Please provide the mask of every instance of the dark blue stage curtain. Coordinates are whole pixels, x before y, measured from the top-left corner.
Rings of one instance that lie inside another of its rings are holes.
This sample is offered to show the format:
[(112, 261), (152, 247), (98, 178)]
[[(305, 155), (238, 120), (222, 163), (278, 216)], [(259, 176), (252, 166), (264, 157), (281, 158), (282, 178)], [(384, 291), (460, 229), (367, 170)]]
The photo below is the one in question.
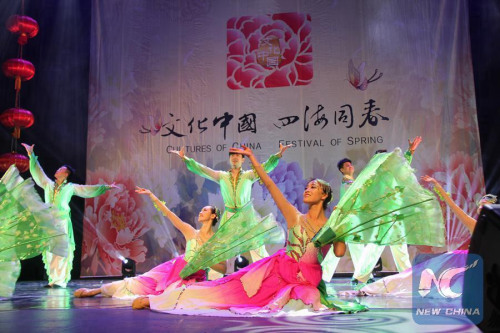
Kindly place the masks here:
[(476, 93), (478, 121), (480, 132), (481, 147), (486, 189), (488, 193), (500, 194), (500, 156), (499, 152), (500, 138), (500, 101), (498, 92), (500, 87), (500, 44), (496, 42), (500, 33), (500, 2), (495, 0), (475, 1), (470, 0), (469, 7), (470, 33), (474, 76)]

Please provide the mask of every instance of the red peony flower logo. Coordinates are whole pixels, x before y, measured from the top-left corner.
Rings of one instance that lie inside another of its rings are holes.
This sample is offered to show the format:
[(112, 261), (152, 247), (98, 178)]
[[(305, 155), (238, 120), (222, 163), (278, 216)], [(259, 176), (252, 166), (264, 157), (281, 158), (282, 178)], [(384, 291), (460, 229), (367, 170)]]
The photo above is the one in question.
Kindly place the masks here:
[(246, 88), (264, 88), (307, 85), (311, 83), (313, 75), (311, 35), (311, 18), (309, 14), (293, 13), (278, 13), (280, 14), (236, 17), (229, 19), (227, 23), (227, 44), (228, 48), (227, 63), (227, 86), (234, 90)]

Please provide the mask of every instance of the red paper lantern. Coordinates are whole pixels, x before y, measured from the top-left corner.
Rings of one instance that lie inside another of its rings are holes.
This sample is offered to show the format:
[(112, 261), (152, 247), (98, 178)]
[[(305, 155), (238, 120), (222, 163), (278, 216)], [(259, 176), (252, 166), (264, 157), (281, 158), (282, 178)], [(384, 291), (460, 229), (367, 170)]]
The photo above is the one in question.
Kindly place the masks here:
[(4, 62), (2, 66), (2, 70), (7, 77), (15, 78), (20, 77), (22, 81), (30, 80), (34, 76), (35, 72), (35, 68), (33, 64), (29, 61), (17, 58), (12, 58), (14, 59), (9, 59)]
[(4, 62), (2, 66), (2, 70), (7, 77), (15, 78), (15, 90), (18, 91), (21, 89), (21, 81), (29, 80), (33, 77), (35, 73), (35, 69), (34, 65), (30, 62), (22, 59), (16, 58), (12, 58), (14, 59), (9, 59)]
[(27, 16), (13, 15), (7, 21), (6, 25), (8, 30), (11, 32), (19, 35), (18, 40), (19, 45), (26, 45), (28, 38), (34, 38), (38, 33), (39, 27), (36, 21), (30, 17)]
[(32, 113), (28, 110), (20, 108), (11, 108), (4, 111), (0, 116), (0, 123), (6, 127), (13, 128), (11, 127), (27, 128), (31, 127), (34, 122), (34, 117)]
[(29, 158), (26, 156), (13, 152), (11, 153), (7, 153), (0, 155), (0, 171), (3, 172), (7, 171), (8, 168), (14, 163), (21, 173), (26, 172), (29, 168)]

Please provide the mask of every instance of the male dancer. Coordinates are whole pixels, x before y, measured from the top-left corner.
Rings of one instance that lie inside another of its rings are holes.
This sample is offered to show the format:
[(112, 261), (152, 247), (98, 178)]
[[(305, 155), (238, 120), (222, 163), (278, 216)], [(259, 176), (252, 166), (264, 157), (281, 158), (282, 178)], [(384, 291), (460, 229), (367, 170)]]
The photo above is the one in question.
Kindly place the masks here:
[[(357, 285), (360, 282), (364, 284), (374, 282), (370, 277), (372, 271), (380, 257), (385, 247), (384, 245), (368, 244), (364, 248), (361, 257), (361, 259), (357, 266), (353, 275), (353, 284)], [(411, 263), (409, 257), (408, 249), (406, 244), (397, 244), (393, 245), (390, 245), (391, 252), (398, 272), (401, 272), (411, 267)], [(421, 136), (416, 136), (413, 141), (409, 140), (408, 139), (409, 147), (404, 156), (410, 165), (411, 163), (413, 154), (422, 140)]]
[(71, 271), (73, 264), (75, 246), (73, 230), (71, 220), (69, 203), (73, 195), (79, 196), (85, 198), (95, 197), (105, 193), (107, 190), (118, 187), (114, 183), (110, 185), (80, 185), (68, 182), (68, 178), (74, 171), (70, 166), (66, 165), (61, 166), (56, 172), (54, 176), (55, 180), (53, 181), (45, 174), (38, 161), (38, 157), (33, 152), (34, 145), (28, 145), (23, 143), (30, 159), (30, 172), (35, 183), (44, 189), (45, 198), (45, 202), (50, 204), (59, 211), (64, 222), (63, 228), (67, 234), (68, 252), (67, 257), (62, 257), (47, 251), (42, 252), (42, 257), (49, 280), (47, 287), (56, 287), (65, 288), (71, 277)]
[[(354, 173), (355, 169), (351, 160), (347, 158), (342, 158), (337, 164), (338, 169), (342, 174), (342, 179), (339, 194), (339, 201), (354, 181)], [(340, 260), (340, 258), (334, 255), (333, 246), (328, 252), (322, 263), (322, 279), (326, 282), (330, 282), (337, 267)], [(364, 248), (364, 244), (351, 243), (347, 243), (353, 264), (356, 270), (357, 265), (360, 260)]]
[[(364, 283), (369, 283), (374, 281), (371, 274), (385, 247), (374, 244), (368, 244), (365, 248), (364, 244), (347, 243), (354, 267), (354, 274), (351, 283), (356, 286), (360, 281)], [(337, 167), (343, 176), (340, 190), (339, 201), (354, 181), (354, 167), (351, 160), (344, 158), (338, 162)], [(402, 271), (411, 266), (408, 252), (406, 244), (399, 244), (390, 246), (398, 271)], [(323, 272), (323, 280), (329, 283), (333, 275), (340, 259), (335, 256), (332, 251), (329, 251), (322, 264)], [(413, 153), (421, 142), (422, 138), (418, 136), (412, 141), (408, 140), (409, 148), (405, 153), (405, 157), (410, 164), (411, 162)]]
[[(186, 156), (183, 148), (179, 151), (171, 150), (170, 152), (181, 157), (190, 171), (205, 178), (213, 181), (219, 184), (225, 207), (224, 212), (221, 218), (220, 226), (224, 225), (231, 216), (247, 204), (251, 204), (251, 189), (254, 182), (259, 178), (253, 170), (243, 170), (242, 168), (245, 158), (242, 154), (230, 152), (229, 155), (230, 168), (228, 171), (214, 170)], [(278, 165), (279, 159), (282, 155), (291, 145), (284, 146), (280, 143), (280, 151), (269, 158), (263, 165), (266, 172), (270, 172)], [(251, 251), (249, 259), (250, 263), (268, 256), (264, 246), (257, 251)], [(254, 209), (254, 216), (247, 217), (256, 219), (260, 218)]]

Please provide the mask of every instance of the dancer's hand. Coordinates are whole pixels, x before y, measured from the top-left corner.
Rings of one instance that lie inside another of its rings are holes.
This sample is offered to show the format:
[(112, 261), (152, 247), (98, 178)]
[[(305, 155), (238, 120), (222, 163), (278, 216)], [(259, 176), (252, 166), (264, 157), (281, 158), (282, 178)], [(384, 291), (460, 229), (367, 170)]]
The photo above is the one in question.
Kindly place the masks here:
[(409, 148), (408, 148), (412, 155), (417, 148), (421, 142), (422, 141), (422, 137), (420, 136), (418, 136), (414, 138), (413, 141), (409, 139), (408, 140)]
[(421, 177), (421, 181), (422, 180), (426, 182), (431, 182), (435, 184), (438, 184), (438, 182), (433, 178), (427, 175), (425, 175)]
[(288, 148), (292, 147), (291, 143), (290, 145), (283, 146), (280, 142), (280, 150), (278, 154), (280, 158), (281, 158), (283, 154)]
[(22, 143), (22, 147), (23, 145), (26, 150), (29, 158), (33, 152), (34, 146), (34, 144), (31, 145), (31, 146), (25, 143)]
[(150, 190), (136, 186), (136, 188), (135, 192), (139, 194), (146, 194), (150, 195), (153, 193)]
[(241, 148), (232, 147), (229, 149), (229, 153), (233, 153), (240, 154), (244, 156), (252, 157), (253, 155), (253, 151), (249, 148), (243, 145), (241, 145)]
[(121, 188), (114, 182), (113, 183), (108, 185), (109, 189)]
[(171, 150), (168, 152), (176, 155), (177, 155), (182, 159), (184, 159), (185, 155), (185, 151), (183, 146), (180, 151), (175, 150)]

